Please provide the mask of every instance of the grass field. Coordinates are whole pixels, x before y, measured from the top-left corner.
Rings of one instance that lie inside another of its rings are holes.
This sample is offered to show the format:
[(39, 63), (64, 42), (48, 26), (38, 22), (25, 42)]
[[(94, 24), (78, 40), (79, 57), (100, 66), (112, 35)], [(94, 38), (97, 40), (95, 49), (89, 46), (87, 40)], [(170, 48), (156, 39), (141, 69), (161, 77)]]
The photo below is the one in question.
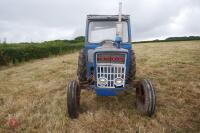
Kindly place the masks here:
[[(135, 95), (134, 90), (126, 93), (117, 97), (98, 97), (91, 91), (82, 91), (81, 96), (81, 113), (78, 119), (72, 120), (66, 117), (66, 92), (65, 88), (69, 80), (76, 78), (77, 59), (78, 53), (70, 54), (22, 63), (16, 66), (5, 68), (1, 68), (0, 73), (0, 132), (13, 132), (13, 130), (17, 132), (72, 132), (76, 133), (103, 132), (128, 132), (155, 133), (181, 132), (189, 133), (200, 132), (200, 41), (187, 41), (184, 42), (150, 43), (142, 44), (135, 44), (134, 47), (136, 53), (137, 69), (137, 79), (148, 77), (153, 81), (156, 88), (157, 98), (157, 109), (156, 114), (152, 117), (141, 116), (136, 110), (135, 105)], [(15, 118), (17, 122), (16, 127), (11, 128), (9, 125), (9, 119)]]

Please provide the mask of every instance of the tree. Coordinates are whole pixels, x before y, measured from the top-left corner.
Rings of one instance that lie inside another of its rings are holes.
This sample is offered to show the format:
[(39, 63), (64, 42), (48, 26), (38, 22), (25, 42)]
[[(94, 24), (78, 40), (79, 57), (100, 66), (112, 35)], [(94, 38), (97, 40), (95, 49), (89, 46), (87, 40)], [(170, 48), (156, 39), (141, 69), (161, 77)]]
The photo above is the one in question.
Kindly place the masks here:
[(77, 37), (73, 40), (80, 42), (84, 42), (85, 38), (84, 36), (79, 36)]
[(7, 38), (5, 37), (3, 41), (3, 44), (6, 44), (7, 42)]

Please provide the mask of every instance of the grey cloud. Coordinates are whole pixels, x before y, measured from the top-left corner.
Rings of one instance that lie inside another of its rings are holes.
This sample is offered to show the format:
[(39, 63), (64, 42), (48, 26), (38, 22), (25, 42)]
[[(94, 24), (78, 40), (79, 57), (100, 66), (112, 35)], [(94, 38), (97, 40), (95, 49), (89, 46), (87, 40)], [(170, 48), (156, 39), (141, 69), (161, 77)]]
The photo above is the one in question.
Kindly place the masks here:
[[(0, 0), (0, 38), (6, 37), (8, 41), (14, 42), (27, 41), (40, 41), (56, 39), (71, 39), (79, 35), (84, 35), (85, 22), (87, 14), (117, 14), (118, 8), (118, 1), (114, 0), (103, 0), (99, 1), (89, 0), (81, 1), (83, 0)], [(162, 38), (170, 36), (195, 35), (200, 35), (200, 25), (199, 27), (200, 19), (200, 0), (167, 0), (169, 1), (161, 0), (123, 0), (123, 13), (129, 14), (131, 15), (132, 25), (133, 39), (136, 40), (152, 39), (157, 38)]]

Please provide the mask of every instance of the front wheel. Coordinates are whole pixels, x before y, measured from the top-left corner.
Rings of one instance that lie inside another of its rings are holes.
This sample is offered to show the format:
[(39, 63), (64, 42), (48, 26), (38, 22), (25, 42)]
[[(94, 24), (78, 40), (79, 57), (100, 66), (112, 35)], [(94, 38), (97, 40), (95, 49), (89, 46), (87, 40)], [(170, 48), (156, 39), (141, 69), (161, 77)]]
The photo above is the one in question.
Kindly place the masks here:
[(70, 81), (68, 84), (67, 91), (67, 110), (70, 118), (77, 118), (78, 116), (78, 110), (80, 106), (80, 89), (77, 81), (76, 80), (72, 80), (74, 81)]
[(79, 53), (78, 63), (78, 67), (77, 72), (78, 80), (82, 82), (82, 81), (86, 81), (87, 80), (86, 75), (87, 71), (86, 66), (86, 60), (85, 62), (86, 59), (84, 54), (84, 50), (82, 48), (81, 51)]
[(132, 82), (132, 79), (133, 81), (136, 77), (136, 59), (134, 50), (131, 50), (131, 58), (132, 60), (130, 66), (130, 71), (128, 77), (128, 81)]
[(136, 88), (136, 105), (139, 112), (144, 115), (151, 116), (155, 113), (156, 103), (156, 97), (154, 88), (150, 80), (146, 79), (142, 79), (144, 80), (141, 80), (139, 84)]

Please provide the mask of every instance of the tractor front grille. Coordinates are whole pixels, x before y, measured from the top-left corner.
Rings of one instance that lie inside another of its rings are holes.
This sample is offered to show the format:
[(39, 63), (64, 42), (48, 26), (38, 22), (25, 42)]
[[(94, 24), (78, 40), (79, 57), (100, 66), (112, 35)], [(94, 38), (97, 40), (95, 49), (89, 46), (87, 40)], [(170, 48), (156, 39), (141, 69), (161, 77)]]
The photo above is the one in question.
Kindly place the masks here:
[[(125, 75), (126, 69), (125, 64), (114, 64), (106, 65), (100, 64), (98, 65), (97, 63), (96, 71), (97, 87), (102, 88), (116, 88), (115, 83), (114, 85), (114, 81), (116, 78), (120, 78), (123, 79), (123, 85), (120, 87), (124, 87), (125, 83)], [(107, 79), (107, 84), (103, 85), (99, 83), (99, 78), (103, 78), (102, 77)]]

